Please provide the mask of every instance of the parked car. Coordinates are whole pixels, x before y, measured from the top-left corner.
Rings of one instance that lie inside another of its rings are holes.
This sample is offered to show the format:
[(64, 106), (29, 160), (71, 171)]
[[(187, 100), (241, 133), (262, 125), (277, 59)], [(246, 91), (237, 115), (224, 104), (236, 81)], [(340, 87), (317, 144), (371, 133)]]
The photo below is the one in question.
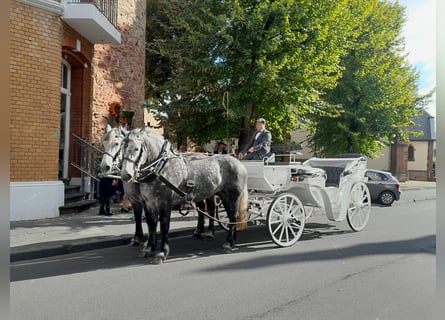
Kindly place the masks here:
[(371, 196), (371, 200), (377, 201), (384, 205), (389, 206), (395, 201), (399, 201), (401, 192), (400, 189), (400, 184), (398, 180), (389, 172), (371, 169), (368, 169), (365, 173), (365, 177), (369, 178), (366, 184), (367, 184)]

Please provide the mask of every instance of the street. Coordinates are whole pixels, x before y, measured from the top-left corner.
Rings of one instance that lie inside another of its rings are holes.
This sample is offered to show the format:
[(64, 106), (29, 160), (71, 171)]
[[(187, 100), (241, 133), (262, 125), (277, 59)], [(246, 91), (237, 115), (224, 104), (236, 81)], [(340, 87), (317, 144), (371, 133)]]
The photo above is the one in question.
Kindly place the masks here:
[(170, 240), (171, 254), (165, 265), (151, 265), (148, 259), (137, 258), (138, 249), (124, 246), (35, 260), (19, 261), (11, 264), (11, 319), (64, 319), (118, 320), (159, 319), (373, 319), (432, 319), (435, 290), (435, 199), (397, 204), (392, 207), (373, 206), (370, 220), (364, 231), (359, 233), (352, 232), (346, 222), (336, 223), (329, 221), (322, 213), (310, 218), (300, 242), (289, 248), (278, 248), (272, 242), (265, 226), (252, 226), (238, 234), (237, 249), (231, 254), (223, 254), (221, 246), (226, 235), (219, 231), (214, 241), (196, 240), (189, 236)]

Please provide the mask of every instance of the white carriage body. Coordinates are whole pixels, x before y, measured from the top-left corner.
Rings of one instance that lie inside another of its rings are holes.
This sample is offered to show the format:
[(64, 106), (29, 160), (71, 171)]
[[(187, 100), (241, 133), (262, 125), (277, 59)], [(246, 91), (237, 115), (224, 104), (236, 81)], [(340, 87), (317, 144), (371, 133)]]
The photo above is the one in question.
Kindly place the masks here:
[(348, 207), (349, 197), (353, 187), (358, 182), (366, 182), (365, 174), (367, 163), (366, 157), (352, 158), (318, 158), (314, 157), (304, 162), (288, 162), (278, 163), (263, 161), (242, 161), (248, 172), (248, 188), (251, 192), (249, 196), (250, 210), (254, 215), (253, 219), (264, 219), (269, 206), (277, 195), (284, 192), (295, 194), (305, 207), (320, 208), (325, 212), (328, 219), (334, 221), (342, 221), (346, 218)]
[(304, 162), (304, 165), (309, 167), (322, 169), (326, 175), (326, 182), (324, 187), (316, 191), (320, 193), (322, 200), (323, 207), (329, 220), (338, 221), (343, 221), (345, 218), (347, 213), (348, 199), (354, 185), (359, 182), (366, 182), (365, 173), (367, 166), (367, 161), (366, 157), (361, 157), (357, 158), (312, 158)]

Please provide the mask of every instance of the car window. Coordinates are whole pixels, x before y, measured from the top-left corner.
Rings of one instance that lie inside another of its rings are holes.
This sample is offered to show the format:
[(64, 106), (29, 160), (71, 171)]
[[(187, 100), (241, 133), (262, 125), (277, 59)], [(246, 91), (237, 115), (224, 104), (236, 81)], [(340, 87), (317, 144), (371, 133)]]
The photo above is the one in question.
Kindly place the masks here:
[(384, 181), (389, 179), (384, 175), (380, 173), (372, 171), (367, 171), (365, 175), (368, 179), (370, 181)]
[(378, 175), (381, 181), (386, 181), (390, 179), (384, 174), (380, 173), (378, 173), (378, 174)]

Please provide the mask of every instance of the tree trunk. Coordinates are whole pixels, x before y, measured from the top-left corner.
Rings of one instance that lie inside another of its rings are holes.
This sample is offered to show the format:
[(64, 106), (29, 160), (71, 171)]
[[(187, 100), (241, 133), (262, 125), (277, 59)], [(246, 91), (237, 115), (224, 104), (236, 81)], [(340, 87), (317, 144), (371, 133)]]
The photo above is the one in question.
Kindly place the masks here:
[(250, 137), (253, 133), (254, 131), (251, 125), (250, 121), (253, 115), (253, 107), (252, 103), (249, 103), (248, 105), (247, 103), (245, 115), (242, 120), (242, 129), (240, 133), (238, 145), (239, 146), (239, 150), (237, 151), (241, 151), (244, 146), (248, 143)]

